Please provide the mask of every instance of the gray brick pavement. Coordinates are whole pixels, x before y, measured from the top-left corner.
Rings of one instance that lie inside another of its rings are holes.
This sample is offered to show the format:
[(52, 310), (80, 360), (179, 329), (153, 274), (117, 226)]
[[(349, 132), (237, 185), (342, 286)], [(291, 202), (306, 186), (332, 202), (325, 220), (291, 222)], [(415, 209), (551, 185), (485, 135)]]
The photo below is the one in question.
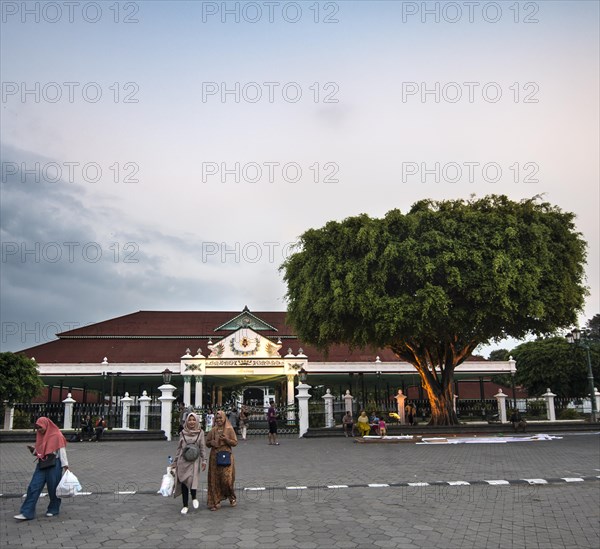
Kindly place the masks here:
[[(236, 451), (239, 505), (234, 509), (225, 505), (219, 512), (210, 512), (203, 506), (185, 516), (179, 515), (180, 501), (156, 495), (168, 456), (175, 453), (176, 442), (119, 442), (70, 444), (68, 449), (71, 468), (91, 495), (64, 500), (60, 516), (46, 519), (44, 497), (38, 503), (38, 519), (21, 523), (14, 520), (34, 465), (23, 444), (3, 444), (0, 448), (1, 493), (0, 502), (0, 544), (10, 547), (119, 547), (268, 548), (423, 547), (457, 548), (512, 547), (598, 547), (600, 543), (600, 480), (591, 480), (600, 475), (600, 437), (596, 434), (564, 435), (563, 440), (489, 445), (422, 446), (410, 444), (355, 444), (349, 439), (309, 439), (281, 438), (281, 447), (268, 446), (263, 437), (241, 442)], [(583, 476), (587, 480), (569, 483), (557, 480), (545, 485), (517, 484), (490, 486), (484, 480), (557, 479)], [(448, 486), (447, 481), (476, 482), (465, 486)], [(446, 483), (432, 486), (410, 486), (406, 484), (438, 482)], [(403, 484), (376, 488), (367, 484)], [(330, 489), (330, 485), (348, 485), (357, 487)], [(308, 486), (306, 490), (286, 489), (293, 486)]]

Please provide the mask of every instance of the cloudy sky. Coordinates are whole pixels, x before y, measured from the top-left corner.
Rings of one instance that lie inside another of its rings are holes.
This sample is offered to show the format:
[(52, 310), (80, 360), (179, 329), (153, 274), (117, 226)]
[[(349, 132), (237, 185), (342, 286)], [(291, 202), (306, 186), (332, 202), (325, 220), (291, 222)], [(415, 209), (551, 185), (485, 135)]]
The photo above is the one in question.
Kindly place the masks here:
[(285, 310), (285, 287), (277, 268), (305, 229), (364, 212), (379, 217), (394, 206), (406, 211), (415, 201), (503, 193), (516, 200), (544, 193), (546, 200), (577, 214), (577, 226), (589, 243), (587, 282), (590, 292), (581, 322), (600, 311), (599, 256), (599, 3), (591, 1), (485, 2), (236, 2), (164, 1), (63, 3), (59, 2), (2, 2), (2, 77), (1, 296), (2, 350), (17, 350), (53, 339), (53, 333), (141, 310)]

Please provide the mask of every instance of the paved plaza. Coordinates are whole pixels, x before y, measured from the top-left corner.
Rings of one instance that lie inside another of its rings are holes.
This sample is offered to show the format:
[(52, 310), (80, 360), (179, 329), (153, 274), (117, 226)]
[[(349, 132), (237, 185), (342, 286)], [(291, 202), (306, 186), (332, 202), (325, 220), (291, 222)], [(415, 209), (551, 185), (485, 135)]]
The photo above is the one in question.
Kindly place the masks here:
[(225, 501), (221, 510), (211, 513), (204, 505), (184, 516), (180, 514), (181, 499), (165, 498), (157, 494), (169, 455), (174, 455), (177, 442), (112, 442), (68, 444), (69, 465), (89, 494), (63, 500), (60, 516), (45, 518), (47, 498), (39, 499), (36, 520), (21, 522), (14, 521), (35, 465), (24, 444), (1, 444), (0, 542), (3, 547), (168, 548), (352, 548), (391, 547), (482, 548), (495, 547), (560, 548), (600, 546), (600, 433), (563, 433), (560, 440), (498, 444), (423, 445), (409, 444), (358, 444), (347, 438), (300, 439), (282, 436), (280, 446), (269, 446), (264, 436), (241, 441), (236, 451), (238, 506), (231, 509)]

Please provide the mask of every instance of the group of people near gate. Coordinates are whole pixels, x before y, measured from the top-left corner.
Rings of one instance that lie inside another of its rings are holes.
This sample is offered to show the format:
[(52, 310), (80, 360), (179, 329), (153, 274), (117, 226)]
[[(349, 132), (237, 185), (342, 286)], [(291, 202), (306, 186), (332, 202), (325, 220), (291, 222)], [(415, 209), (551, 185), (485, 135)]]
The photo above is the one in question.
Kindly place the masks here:
[[(362, 411), (357, 420), (357, 431), (360, 436), (365, 436), (370, 434), (372, 429), (376, 436), (385, 436), (387, 433), (387, 427), (384, 419), (379, 417), (374, 413), (370, 418), (365, 411)], [(349, 415), (351, 418), (351, 413), (347, 412), (344, 421)]]
[[(226, 412), (226, 417), (232, 427), (243, 440), (246, 440), (250, 417), (250, 413), (248, 407), (244, 405), (238, 411), (235, 407)], [(216, 415), (210, 407), (204, 415), (204, 432), (209, 433), (215, 425), (215, 419)], [(184, 428), (186, 419), (189, 413), (195, 412), (193, 406), (184, 407), (183, 404), (180, 410), (180, 421), (178, 433), (181, 433)]]
[(102, 440), (102, 436), (107, 426), (104, 416), (101, 416), (94, 420), (93, 421), (90, 415), (86, 415), (81, 422), (81, 430), (78, 439), (80, 441), (94, 441), (98, 442)]
[[(342, 420), (345, 437), (354, 436), (357, 432), (359, 436), (363, 436), (370, 435), (372, 431), (376, 436), (385, 436), (387, 433), (387, 426), (384, 419), (379, 417), (374, 413), (369, 417), (364, 409), (358, 417), (355, 425), (351, 411), (347, 411)], [(405, 406), (406, 419), (408, 425), (416, 425), (416, 420), (417, 410), (415, 404), (409, 403)]]

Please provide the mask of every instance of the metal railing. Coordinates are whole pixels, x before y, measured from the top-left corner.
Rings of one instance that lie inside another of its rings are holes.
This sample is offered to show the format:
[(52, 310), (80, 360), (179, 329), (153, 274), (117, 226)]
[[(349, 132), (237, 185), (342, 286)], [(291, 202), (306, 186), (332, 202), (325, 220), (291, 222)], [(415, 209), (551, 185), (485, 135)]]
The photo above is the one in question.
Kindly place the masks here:
[(495, 399), (487, 399), (483, 400), (479, 399), (457, 399), (456, 408), (456, 412), (459, 419), (463, 421), (478, 421), (490, 421), (498, 418), (498, 401)]
[[(50, 419), (62, 429), (64, 425), (64, 403), (28, 403), (26, 404), (14, 404), (14, 410), (13, 429), (33, 429), (37, 418), (44, 416)], [(76, 403), (73, 406), (72, 428), (76, 430), (80, 429), (83, 421), (88, 414), (91, 418), (94, 426), (100, 415), (104, 417), (109, 428), (121, 428), (123, 419), (123, 407), (113, 405), (111, 410), (110, 404), (92, 403)], [(161, 430), (161, 404), (151, 403), (148, 408), (148, 430)], [(140, 405), (130, 406), (129, 429), (140, 429)]]
[(57, 425), (62, 427), (64, 416), (64, 405), (61, 403), (28, 403), (24, 404), (14, 404), (14, 411), (13, 429), (33, 429), (37, 419), (42, 416), (47, 417), (53, 421)]

